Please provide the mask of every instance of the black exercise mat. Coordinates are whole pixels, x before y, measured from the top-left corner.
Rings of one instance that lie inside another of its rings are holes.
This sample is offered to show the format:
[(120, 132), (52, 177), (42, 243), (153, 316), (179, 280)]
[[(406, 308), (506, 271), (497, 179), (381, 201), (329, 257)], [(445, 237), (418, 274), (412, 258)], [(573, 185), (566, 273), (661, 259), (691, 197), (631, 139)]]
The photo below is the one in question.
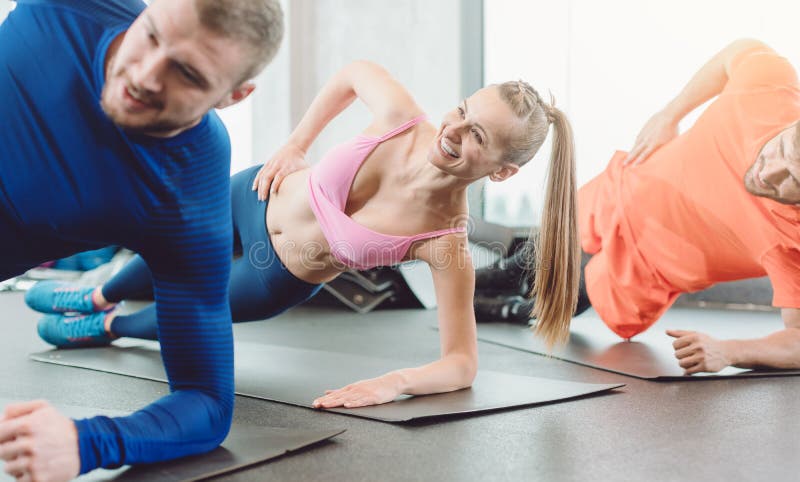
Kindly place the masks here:
[[(344, 432), (344, 430), (301, 430), (247, 425), (234, 423), (228, 436), (221, 446), (211, 452), (159, 463), (128, 466), (113, 470), (98, 469), (76, 479), (77, 482), (113, 481), (118, 482), (137, 481), (160, 482), (185, 482), (201, 480), (248, 467), (324, 441)], [(123, 412), (53, 403), (62, 414), (76, 419), (93, 417), (97, 415), (122, 416)], [(12, 477), (0, 471), (0, 482), (13, 481)], [(0, 408), (13, 401), (6, 398), (0, 398)]]
[[(771, 312), (672, 308), (650, 329), (628, 341), (622, 340), (606, 326), (592, 309), (572, 320), (570, 339), (567, 345), (552, 352), (553, 357), (582, 365), (638, 378), (654, 380), (688, 380), (742, 377), (783, 376), (800, 375), (800, 370), (751, 370), (729, 367), (717, 373), (705, 373), (685, 376), (674, 355), (672, 343), (675, 339), (665, 334), (666, 329), (676, 329), (702, 332), (719, 339), (736, 339), (761, 337), (783, 328), (783, 324), (779, 313)], [(546, 345), (534, 336), (530, 328), (502, 323), (481, 323), (478, 327), (478, 340), (536, 354), (547, 355)]]
[[(236, 394), (311, 408), (313, 400), (324, 394), (324, 390), (339, 388), (355, 381), (380, 375), (408, 365), (398, 361), (347, 354), (241, 342), (235, 343)], [(329, 411), (388, 422), (402, 422), (433, 417), (480, 412), (554, 402), (619, 388), (621, 384), (590, 384), (513, 375), (488, 371), (480, 371), (472, 388), (443, 394), (416, 397), (402, 396), (392, 403), (353, 409), (336, 408)], [(111, 347), (71, 350), (53, 350), (31, 355), (34, 360), (113, 373), (158, 381), (166, 380), (157, 343), (125, 340)]]

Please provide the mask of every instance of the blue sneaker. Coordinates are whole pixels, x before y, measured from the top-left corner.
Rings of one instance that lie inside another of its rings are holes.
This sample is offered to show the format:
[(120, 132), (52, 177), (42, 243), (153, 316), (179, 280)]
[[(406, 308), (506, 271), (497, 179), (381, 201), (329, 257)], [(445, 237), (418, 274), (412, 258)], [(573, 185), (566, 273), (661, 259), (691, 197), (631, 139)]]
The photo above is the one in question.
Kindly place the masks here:
[(104, 326), (105, 312), (90, 314), (85, 314), (72, 316), (53, 314), (43, 317), (38, 324), (38, 332), (40, 337), (48, 343), (60, 348), (76, 348), (104, 346), (110, 344), (112, 338), (105, 330)]
[(94, 288), (73, 285), (69, 283), (54, 281), (41, 281), (28, 290), (25, 296), (25, 301), (30, 308), (43, 313), (63, 313), (67, 312), (90, 313), (97, 312), (91, 298)]

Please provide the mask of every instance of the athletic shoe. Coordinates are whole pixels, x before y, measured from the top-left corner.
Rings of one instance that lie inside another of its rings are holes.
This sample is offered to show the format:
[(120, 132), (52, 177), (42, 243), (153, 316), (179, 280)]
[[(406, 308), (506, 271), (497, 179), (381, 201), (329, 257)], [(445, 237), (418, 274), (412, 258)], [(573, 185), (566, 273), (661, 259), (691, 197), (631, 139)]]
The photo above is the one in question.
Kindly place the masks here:
[(25, 296), (25, 301), (30, 308), (43, 313), (64, 313), (68, 312), (93, 313), (97, 311), (92, 301), (92, 293), (95, 288), (74, 285), (74, 284), (56, 281), (41, 281), (28, 290)]
[(46, 342), (60, 348), (75, 348), (105, 346), (113, 340), (105, 330), (104, 320), (107, 313), (101, 312), (92, 314), (84, 314), (72, 316), (55, 314), (51, 314), (41, 318), (38, 324), (38, 334)]
[(517, 295), (509, 296), (486, 297), (478, 294), (474, 299), (474, 307), (477, 321), (482, 322), (505, 322), (527, 324), (531, 318), (531, 314), (535, 300), (530, 300)]

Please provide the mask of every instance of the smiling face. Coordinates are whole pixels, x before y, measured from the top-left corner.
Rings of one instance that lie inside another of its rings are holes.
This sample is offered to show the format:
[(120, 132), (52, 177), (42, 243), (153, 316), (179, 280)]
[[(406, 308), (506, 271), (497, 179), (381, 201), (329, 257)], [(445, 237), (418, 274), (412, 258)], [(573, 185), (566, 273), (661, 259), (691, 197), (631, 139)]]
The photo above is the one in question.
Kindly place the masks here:
[(756, 160), (744, 176), (744, 184), (747, 191), (754, 195), (768, 198), (784, 204), (800, 205), (800, 122), (797, 122), (768, 141), (758, 155)]
[(124, 34), (111, 45), (107, 59), (106, 80), (101, 99), (102, 108), (112, 121), (124, 129), (159, 137), (171, 137), (197, 124), (205, 113), (215, 106), (222, 107), (240, 99), (242, 86), (235, 86), (247, 65), (247, 48), (235, 40), (221, 36), (201, 26), (193, 0), (156, 1), (144, 11)]
[(505, 160), (509, 137), (524, 132), (524, 123), (500, 97), (496, 85), (481, 89), (463, 101), (457, 108), (446, 114), (428, 153), (428, 161), (441, 170), (453, 176), (468, 180), (475, 180), (487, 176), (496, 181), (503, 180), (517, 172), (519, 166)]

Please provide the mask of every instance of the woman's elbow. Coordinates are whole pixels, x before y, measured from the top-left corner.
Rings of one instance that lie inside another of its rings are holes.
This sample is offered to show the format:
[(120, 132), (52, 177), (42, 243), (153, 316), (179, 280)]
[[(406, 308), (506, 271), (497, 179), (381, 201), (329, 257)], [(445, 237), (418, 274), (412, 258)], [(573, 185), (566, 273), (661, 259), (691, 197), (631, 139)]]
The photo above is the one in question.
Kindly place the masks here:
[(460, 376), (462, 388), (470, 387), (473, 383), (477, 375), (478, 369), (478, 360), (477, 355), (462, 355), (459, 360)]
[(383, 75), (389, 75), (387, 71), (380, 65), (372, 61), (366, 60), (354, 60), (349, 63), (342, 69), (348, 78), (363, 78), (368, 76)]

